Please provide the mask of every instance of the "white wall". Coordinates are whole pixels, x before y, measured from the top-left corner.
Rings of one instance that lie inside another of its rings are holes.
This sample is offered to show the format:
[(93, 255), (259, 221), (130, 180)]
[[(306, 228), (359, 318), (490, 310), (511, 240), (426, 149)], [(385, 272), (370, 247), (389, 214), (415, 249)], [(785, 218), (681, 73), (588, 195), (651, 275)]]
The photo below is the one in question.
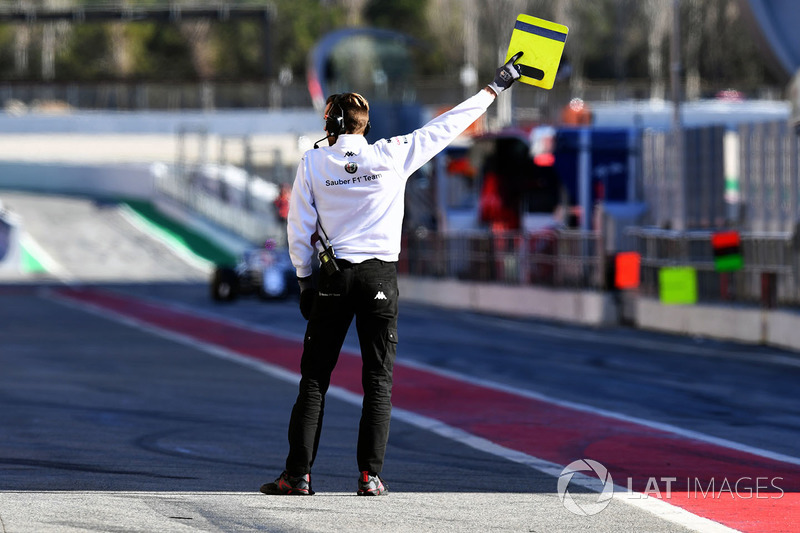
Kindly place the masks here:
[(56, 194), (84, 194), (89, 196), (110, 197), (125, 199), (151, 199), (154, 194), (154, 178), (150, 170), (150, 166), (145, 164), (118, 164), (104, 165), (56, 163), (40, 163), (0, 161), (0, 188), (36, 192), (46, 192)]
[[(508, 316), (549, 320), (599, 327), (619, 324), (620, 319), (617, 304), (611, 293), (523, 286), (506, 286), (490, 283), (465, 282), (454, 280), (400, 276), (398, 280), (401, 300), (446, 308), (496, 314)], [(688, 305), (664, 305), (655, 299), (633, 296), (634, 324), (639, 329), (755, 344), (763, 344), (800, 351), (800, 314), (789, 310), (763, 310), (759, 308), (704, 304)]]
[(576, 323), (594, 326), (610, 325), (617, 322), (617, 313), (611, 294), (596, 291), (583, 291), (525, 286), (506, 286), (493, 283), (464, 282), (452, 280), (399, 276), (398, 282), (402, 301), (407, 301), (439, 306), (447, 308), (490, 313), (518, 317), (538, 318)]
[(0, 112), (0, 133), (76, 133), (99, 134), (131, 134), (152, 133), (175, 134), (180, 128), (203, 129), (210, 133), (222, 135), (233, 135), (298, 133), (322, 130), (322, 122), (319, 114), (312, 109), (264, 110), (249, 109), (245, 110), (193, 111), (170, 112), (164, 111), (113, 112), (109, 111), (77, 111), (61, 114), (30, 113), (18, 115)]

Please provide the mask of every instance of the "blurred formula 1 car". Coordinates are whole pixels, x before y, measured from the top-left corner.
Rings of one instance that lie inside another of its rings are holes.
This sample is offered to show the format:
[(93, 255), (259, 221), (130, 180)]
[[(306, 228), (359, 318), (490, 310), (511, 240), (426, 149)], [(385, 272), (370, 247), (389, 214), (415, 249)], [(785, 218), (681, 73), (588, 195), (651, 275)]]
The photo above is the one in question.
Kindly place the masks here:
[(263, 300), (287, 298), (292, 292), (297, 292), (296, 274), (287, 250), (266, 247), (248, 250), (243, 253), (236, 267), (226, 266), (217, 266), (212, 276), (210, 289), (212, 299), (221, 302), (232, 301), (241, 296), (256, 294)]

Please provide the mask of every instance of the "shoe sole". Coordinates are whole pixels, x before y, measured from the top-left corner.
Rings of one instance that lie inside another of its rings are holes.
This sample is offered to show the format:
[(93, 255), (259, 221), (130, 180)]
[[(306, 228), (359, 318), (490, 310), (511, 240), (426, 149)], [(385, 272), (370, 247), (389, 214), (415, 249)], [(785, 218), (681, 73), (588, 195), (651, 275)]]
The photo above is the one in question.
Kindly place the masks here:
[(381, 490), (363, 490), (359, 489), (357, 492), (357, 496), (380, 496), (388, 494), (388, 488), (384, 488)]
[(283, 491), (277, 488), (270, 487), (267, 485), (265, 485), (260, 488), (260, 492), (267, 495), (274, 495), (297, 496), (310, 496), (316, 493), (312, 490), (305, 491), (301, 490), (295, 490)]

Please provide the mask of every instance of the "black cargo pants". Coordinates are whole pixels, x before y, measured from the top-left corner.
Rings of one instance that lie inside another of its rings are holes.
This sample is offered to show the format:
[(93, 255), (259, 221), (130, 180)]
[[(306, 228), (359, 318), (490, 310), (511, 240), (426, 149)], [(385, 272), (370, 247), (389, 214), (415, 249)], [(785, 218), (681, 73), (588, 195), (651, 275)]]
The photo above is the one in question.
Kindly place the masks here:
[(316, 457), (323, 420), (325, 397), (335, 365), (353, 317), (355, 317), (362, 358), (362, 385), (364, 394), (357, 446), (357, 459), (359, 471), (381, 472), (383, 465), (390, 424), (392, 376), (397, 342), (398, 293), (396, 263), (372, 259), (358, 264), (338, 260), (341, 271), (330, 275), (320, 272), (319, 294), (313, 307), (306, 331), (301, 362), (301, 378), (298, 397), (292, 411), (288, 434), (290, 449), (286, 464), (286, 472), (295, 476), (309, 473)]

